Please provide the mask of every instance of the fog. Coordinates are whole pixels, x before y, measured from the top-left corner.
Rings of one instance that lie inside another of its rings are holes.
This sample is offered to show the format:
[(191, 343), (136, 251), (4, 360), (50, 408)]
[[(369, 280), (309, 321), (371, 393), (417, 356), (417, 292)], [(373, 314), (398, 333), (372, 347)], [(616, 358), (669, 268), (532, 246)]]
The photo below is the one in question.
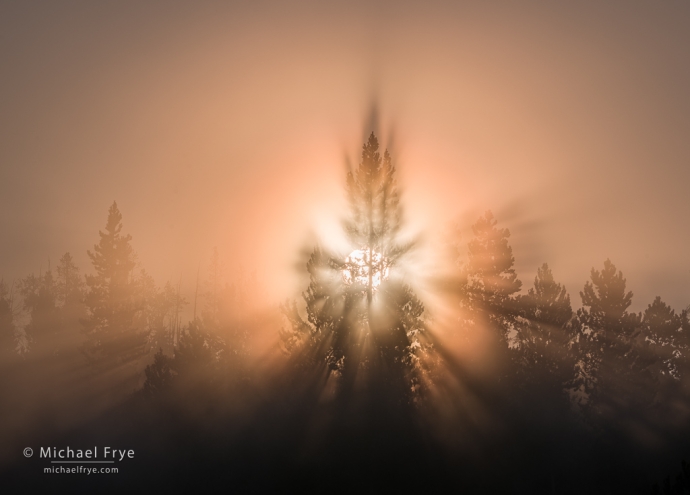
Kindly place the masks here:
[(387, 3), (348, 6), (202, 3), (52, 4), (38, 2), (2, 5), (0, 155), (3, 240), (0, 246), (0, 272), (7, 282), (38, 271), (67, 250), (85, 267), (85, 250), (95, 243), (108, 206), (117, 199), (141, 263), (161, 282), (181, 278), (186, 291), (193, 290), (196, 272), (216, 245), (233, 270), (256, 271), (268, 279), (273, 299), (297, 289), (290, 279), (295, 250), (310, 231), (339, 221), (343, 156), (356, 154), (373, 103), (377, 105), (381, 130), (392, 135), (406, 196), (406, 213), (417, 230), (432, 231), (464, 215), (473, 218), (490, 208), (511, 231), (521, 276), (528, 279), (542, 261), (549, 261), (573, 295), (580, 290), (591, 268), (609, 257), (624, 271), (635, 293), (635, 308), (642, 309), (658, 294), (677, 308), (687, 306), (690, 263), (683, 254), (689, 232), (682, 225), (688, 214), (688, 104), (687, 9), (676, 6), (628, 6), (624, 4), (563, 6), (538, 3), (511, 6)]
[[(507, 372), (509, 349), (523, 349), (529, 339), (515, 329), (534, 318), (524, 300), (544, 262), (569, 295), (573, 310), (595, 311), (579, 294), (609, 259), (626, 280), (632, 299), (622, 312), (639, 326), (652, 320), (641, 315), (658, 295), (685, 323), (690, 299), (689, 229), (690, 135), (690, 6), (586, 2), (571, 5), (542, 2), (484, 4), (480, 2), (350, 2), (340, 5), (311, 2), (49, 2), (0, 3), (0, 278), (11, 297), (22, 359), (43, 371), (23, 374), (16, 352), (0, 356), (8, 381), (5, 432), (13, 437), (0, 454), (0, 463), (11, 463), (25, 433), (40, 424), (43, 431), (86, 438), (90, 420), (111, 424), (104, 416), (141, 393), (159, 341), (151, 337), (132, 365), (101, 362), (98, 374), (76, 359), (86, 348), (73, 345), (71, 365), (52, 363), (51, 350), (28, 338), (39, 327), (26, 303), (30, 277), (58, 276), (61, 257), (69, 251), (82, 279), (97, 272), (91, 257), (115, 201), (122, 216), (122, 235), (130, 235), (138, 273), (144, 268), (161, 294), (170, 282), (159, 327), (172, 335), (160, 348), (171, 360), (196, 322), (231, 349), (243, 347), (242, 362), (215, 372), (254, 383), (254, 393), (237, 392), (260, 425), (268, 403), (281, 403), (277, 377), (286, 366), (322, 355), (319, 346), (286, 353), (284, 330), (306, 324), (288, 311), (294, 300), (301, 318), (311, 314), (303, 293), (317, 277), (306, 269), (316, 245), (340, 264), (357, 245), (343, 227), (351, 208), (346, 177), (361, 161), (362, 146), (373, 131), (392, 157), (403, 216), (398, 234), (407, 247), (387, 297), (418, 299), (424, 307), (424, 324), (436, 372), (419, 380), (435, 407), (425, 413), (430, 438), (450, 437), (450, 453), (494, 449), (470, 438), (473, 424), (498, 446), (502, 431), (523, 431), (498, 412), (509, 400), (491, 378)], [(510, 322), (496, 323), (497, 307), (477, 318), (469, 286), (479, 269), (467, 247), (488, 210), (499, 229), (508, 229), (516, 276), (523, 284), (510, 295)], [(666, 460), (681, 452), (653, 420), (630, 416), (621, 436), (646, 445), (669, 445)], [(315, 368), (307, 373), (311, 385), (293, 412), (335, 387), (321, 375), (349, 371)], [(572, 312), (570, 323), (557, 324), (568, 348), (587, 339), (589, 320)], [(389, 378), (380, 368), (372, 370), (366, 394), (336, 395), (335, 403), (367, 403)], [(687, 417), (687, 389), (665, 396), (675, 422)], [(70, 315), (75, 343), (86, 338), (76, 330), (88, 313)], [(500, 338), (501, 352), (491, 330), (496, 326), (511, 330)], [(59, 366), (54, 383), (41, 381), (51, 366)], [(645, 347), (638, 335), (623, 323), (631, 343)], [(473, 328), (468, 337), (455, 331), (462, 320)], [(40, 411), (53, 402), (56, 408), (49, 422)], [(172, 395), (179, 398), (195, 386), (187, 384)], [(578, 436), (565, 426), (562, 442)], [(361, 350), (362, 363), (377, 353)], [(529, 417), (534, 402), (516, 415)], [(388, 402), (372, 416), (390, 412)], [(302, 424), (291, 416), (280, 425)], [(250, 419), (232, 407), (232, 417)]]

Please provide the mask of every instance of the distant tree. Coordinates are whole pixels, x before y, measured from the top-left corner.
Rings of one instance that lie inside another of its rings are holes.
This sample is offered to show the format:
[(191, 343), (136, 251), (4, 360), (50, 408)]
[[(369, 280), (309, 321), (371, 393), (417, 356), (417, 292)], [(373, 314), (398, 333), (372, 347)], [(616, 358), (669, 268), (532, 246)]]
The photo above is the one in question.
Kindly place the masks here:
[(135, 275), (136, 258), (130, 243), (131, 236), (122, 234), (122, 216), (115, 201), (109, 209), (105, 232), (99, 231), (100, 241), (94, 247), (94, 251), (87, 252), (96, 273), (86, 276), (87, 291), (85, 301), (88, 311), (88, 316), (83, 322), (88, 338), (85, 348), (87, 355), (93, 358), (116, 354), (122, 355), (136, 353), (136, 349), (143, 346), (143, 340), (136, 335), (134, 324), (135, 313), (141, 309), (141, 302), (137, 297)]
[(509, 241), (510, 233), (508, 229), (497, 227), (497, 221), (491, 212), (487, 211), (472, 227), (474, 236), (468, 244), (468, 252), (466, 262), (462, 263), (455, 290), (459, 302), (460, 318), (460, 329), (468, 347), (475, 347), (480, 343), (485, 352), (474, 353), (466, 358), (473, 368), (490, 370), (497, 382), (509, 390), (519, 374), (515, 349), (518, 328), (521, 323), (519, 307), (519, 292), (522, 285), (514, 269), (514, 258)]
[(680, 342), (683, 328), (684, 313), (678, 314), (658, 297), (648, 306), (642, 316), (640, 336), (643, 344), (651, 353), (648, 359), (655, 378), (660, 382), (680, 380), (680, 362), (685, 350)]
[(223, 342), (206, 332), (198, 320), (190, 323), (182, 330), (180, 340), (175, 348), (172, 356), (166, 356), (161, 348), (154, 356), (154, 362), (146, 367), (145, 372), (146, 379), (142, 392), (150, 396), (176, 388), (187, 392), (194, 390), (201, 395), (214, 390), (219, 393), (218, 387), (232, 378), (222, 373), (227, 355)]
[(57, 287), (51, 271), (49, 270), (38, 276), (32, 274), (21, 280), (18, 285), (18, 291), (22, 298), (24, 310), (28, 313), (30, 319), (25, 328), (26, 333), (32, 346), (32, 355), (36, 357), (42, 357), (56, 353), (61, 326), (57, 305)]
[(517, 297), (522, 285), (514, 269), (514, 258), (508, 240), (510, 236), (509, 230), (497, 228), (497, 222), (491, 212), (487, 211), (472, 227), (474, 238), (468, 243), (468, 258), (465, 268), (466, 285), (463, 289), (463, 305), (472, 317), (479, 316), (479, 320), (487, 323), (496, 334), (500, 342), (507, 346), (512, 343), (516, 335), (518, 311)]
[(82, 327), (80, 322), (87, 317), (87, 311), (84, 303), (85, 291), (85, 284), (78, 267), (76, 266), (70, 253), (65, 253), (60, 259), (57, 267), (56, 292), (56, 300), (60, 317), (60, 322), (62, 330), (60, 348), (76, 348), (82, 339)]
[[(297, 363), (308, 368), (322, 364), (334, 369), (338, 367), (329, 350), (327, 351), (322, 340), (326, 334), (334, 333), (344, 318), (345, 300), (345, 289), (339, 267), (324, 250), (317, 246), (312, 253), (306, 267), (310, 277), (310, 283), (307, 289), (303, 294), (307, 310), (306, 322), (299, 313), (297, 304), (294, 300), (283, 305), (283, 311), (288, 320), (290, 326), (281, 330), (281, 338), (285, 349), (288, 353), (293, 354), (309, 349)], [(322, 362), (324, 351), (329, 353), (329, 358)]]
[(137, 286), (136, 291), (138, 296), (141, 309), (137, 314), (135, 321), (137, 326), (144, 329), (147, 336), (149, 350), (162, 349), (164, 353), (172, 354), (173, 348), (179, 342), (181, 328), (180, 313), (187, 303), (186, 299), (180, 294), (180, 289), (176, 288), (169, 282), (161, 289), (157, 288), (154, 279), (143, 269), (136, 281)]
[(626, 290), (626, 280), (610, 260), (606, 260), (602, 271), (591, 269), (591, 282), (587, 282), (581, 294), (583, 307), (577, 312), (577, 322), (578, 341), (576, 345), (578, 374), (576, 382), (580, 390), (588, 396), (587, 404), (592, 412), (599, 414), (612, 414), (614, 410), (641, 398), (636, 395), (634, 386), (639, 370), (636, 366), (637, 356), (634, 350), (634, 343), (640, 324), (640, 315), (626, 311), (631, 304), (633, 293)]
[(243, 367), (250, 352), (248, 328), (253, 325), (247, 296), (248, 280), (240, 274), (233, 274), (233, 284), (227, 281), (226, 269), (219, 254), (218, 249), (214, 247), (207, 271), (207, 277), (203, 285), (204, 289), (202, 295), (205, 301), (204, 308), (201, 314), (200, 322), (207, 331), (216, 338), (223, 340), (227, 350), (234, 358), (233, 366)]
[(18, 291), (22, 298), (24, 311), (29, 315), (29, 321), (24, 329), (31, 346), (31, 355), (44, 358), (48, 355), (56, 357), (71, 349), (76, 349), (81, 332), (80, 320), (86, 316), (86, 308), (83, 302), (84, 292), (84, 283), (70, 254), (66, 253), (58, 262), (56, 278), (50, 269), (44, 273), (37, 276), (32, 274), (19, 281)]
[(76, 306), (83, 304), (85, 286), (84, 282), (79, 273), (79, 269), (74, 263), (73, 258), (68, 251), (60, 259), (57, 268), (57, 281), (56, 279), (57, 288), (58, 304), (63, 307)]
[(359, 166), (347, 174), (347, 193), (350, 206), (350, 217), (345, 221), (344, 226), (352, 245), (361, 251), (361, 259), (350, 259), (348, 268), (360, 286), (365, 289), (368, 303), (372, 301), (375, 285), (374, 277), (385, 273), (386, 269), (409, 249), (408, 245), (400, 244), (398, 237), (402, 220), (402, 214), (395, 176), (395, 171), (390, 154), (386, 150), (383, 157), (380, 156), (378, 140), (372, 132), (368, 140), (364, 145)]
[(306, 319), (302, 318), (295, 302), (282, 306), (290, 325), (281, 332), (285, 348), (297, 356), (297, 363), (320, 376), (324, 375), (336, 378), (340, 398), (346, 398), (353, 390), (355, 378), (359, 376), (371, 391), (378, 390), (392, 400), (404, 402), (414, 400), (420, 389), (421, 365), (419, 358), (426, 347), (423, 336), (425, 329), (423, 317), (424, 307), (412, 290), (393, 273), (399, 259), (411, 246), (398, 240), (402, 217), (394, 168), (389, 152), (380, 155), (378, 141), (373, 132), (363, 147), (359, 165), (347, 174), (347, 186), (350, 214), (344, 225), (351, 244), (351, 254), (347, 256), (330, 253), (321, 247), (315, 248), (307, 264), (310, 283), (303, 295), (306, 306)]
[(217, 340), (212, 338), (201, 326), (198, 322), (190, 322), (186, 328), (175, 351), (175, 360), (174, 367), (177, 373), (185, 377), (190, 377), (193, 375), (203, 376), (208, 379), (212, 376), (214, 364), (222, 352), (222, 344)]
[[(636, 370), (642, 370), (643, 374), (637, 378), (641, 381), (647, 379), (638, 386), (646, 385), (651, 389), (654, 405), (665, 407), (676, 407), (684, 396), (686, 402), (690, 401), (690, 370), (688, 364), (690, 357), (690, 327), (686, 310), (678, 314), (657, 296), (643, 313), (639, 331), (635, 343), (634, 350), (637, 359)], [(687, 409), (687, 404), (680, 407)]]
[(154, 356), (154, 362), (146, 367), (145, 372), (146, 380), (143, 387), (143, 391), (146, 396), (151, 396), (165, 392), (171, 389), (176, 376), (173, 363), (173, 358), (163, 353), (162, 347)]
[(224, 286), (224, 268), (219, 255), (217, 247), (214, 247), (211, 257), (208, 269), (208, 277), (205, 284), (205, 289), (203, 294), (205, 301), (205, 308), (202, 314), (202, 318), (206, 327), (211, 328), (218, 329), (221, 325), (224, 303), (222, 295)]
[(529, 289), (528, 293), (520, 299), (521, 314), (525, 321), (518, 327), (517, 340), (517, 351), (519, 362), (527, 379), (535, 386), (541, 388), (543, 393), (554, 394), (563, 396), (565, 389), (573, 377), (575, 363), (571, 347), (574, 337), (570, 323), (573, 316), (570, 300), (565, 287), (555, 281), (548, 264), (544, 263), (538, 270), (534, 282), (534, 288)]

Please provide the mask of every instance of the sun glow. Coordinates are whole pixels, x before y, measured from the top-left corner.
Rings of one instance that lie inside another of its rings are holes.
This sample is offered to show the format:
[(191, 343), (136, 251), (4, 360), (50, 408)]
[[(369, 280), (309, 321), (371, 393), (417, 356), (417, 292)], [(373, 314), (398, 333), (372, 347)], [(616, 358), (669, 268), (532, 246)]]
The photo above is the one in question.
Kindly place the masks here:
[(375, 250), (363, 248), (363, 249), (354, 250), (345, 260), (345, 267), (343, 270), (343, 278), (346, 284), (350, 285), (354, 283), (365, 285), (369, 284), (371, 268), (371, 284), (374, 289), (378, 287), (382, 282), (388, 278), (390, 262), (382, 254)]

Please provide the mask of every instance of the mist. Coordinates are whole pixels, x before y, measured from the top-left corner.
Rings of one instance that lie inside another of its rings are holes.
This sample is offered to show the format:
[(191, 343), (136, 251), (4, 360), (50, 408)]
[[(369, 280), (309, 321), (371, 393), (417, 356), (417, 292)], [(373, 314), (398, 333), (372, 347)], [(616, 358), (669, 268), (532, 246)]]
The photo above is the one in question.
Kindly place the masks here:
[[(467, 465), (491, 474), (490, 459), (523, 478), (493, 488), (551, 493), (553, 483), (570, 493), (638, 486), (643, 493), (677, 471), (689, 453), (678, 439), (687, 431), (687, 309), (690, 303), (689, 203), (690, 59), (690, 7), (587, 2), (576, 5), (382, 2), (337, 4), (262, 2), (65, 2), (4, 3), (0, 8), (0, 314), (3, 384), (1, 467), (20, 485), (30, 469), (20, 450), (30, 443), (112, 441), (100, 428), (180, 467), (188, 436), (205, 431), (195, 448), (231, 449), (226, 464), (248, 456), (237, 486), (262, 491), (290, 488), (257, 479), (260, 464), (293, 466), (302, 478), (314, 467), (337, 474), (349, 466), (383, 487), (402, 469), (419, 467), (419, 485), (447, 482), (474, 492), (489, 490)], [(397, 230), (378, 244), (353, 234), (353, 193), (348, 183), (373, 132), (381, 155), (391, 153), (400, 218)], [(113, 264), (131, 267), (119, 276), (100, 271), (94, 258), (116, 205), (119, 233), (131, 255)], [(603, 453), (572, 480), (563, 473), (598, 441), (610, 447), (612, 473), (639, 453), (639, 478), (601, 474)], [(375, 254), (392, 272), (379, 289), (356, 290), (342, 277), (358, 248), (371, 274)], [(511, 248), (504, 269), (490, 276), (471, 243), (493, 249), (476, 231), (482, 220)], [(569, 296), (568, 317), (544, 323), (534, 277)], [(369, 448), (383, 456), (412, 448), (412, 458), (376, 471), (374, 454), (359, 464), (343, 460)], [(598, 321), (599, 277), (620, 289), (617, 310)], [(308, 299), (318, 285), (351, 301), (342, 307)], [(150, 442), (141, 438), (165, 411), (178, 411), (152, 431)], [(613, 348), (590, 362), (585, 359), (604, 340)], [(278, 452), (300, 452), (295, 466)], [(508, 468), (521, 450), (535, 454)], [(328, 324), (316, 318), (330, 307)], [(401, 325), (415, 336), (394, 333)]]

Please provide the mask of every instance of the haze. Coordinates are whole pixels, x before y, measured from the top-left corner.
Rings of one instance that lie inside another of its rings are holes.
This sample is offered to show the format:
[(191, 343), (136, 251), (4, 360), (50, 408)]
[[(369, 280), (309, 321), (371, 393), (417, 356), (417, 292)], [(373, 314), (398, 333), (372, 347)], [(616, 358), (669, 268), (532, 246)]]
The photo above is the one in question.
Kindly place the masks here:
[(312, 237), (336, 243), (344, 206), (344, 162), (358, 155), (364, 136), (376, 129), (395, 154), (410, 232), (424, 233), (427, 244), (453, 220), (465, 227), (490, 208), (502, 227), (509, 227), (519, 276), (528, 289), (539, 265), (547, 261), (579, 306), (579, 292), (591, 271), (609, 257), (623, 272), (634, 295), (632, 310), (642, 310), (658, 294), (675, 309), (685, 308), (690, 300), (688, 243), (690, 135), (690, 6), (583, 2), (571, 5), (538, 2), (487, 6), (482, 3), (349, 2), (345, 5), (219, 2), (5, 2), (0, 7), (0, 274), (7, 283), (43, 269), (69, 250), (84, 273), (90, 270), (86, 252), (97, 242), (113, 200), (117, 201), (140, 263), (161, 283), (181, 280), (183, 292), (193, 292), (198, 266), (205, 267), (216, 245), (231, 278), (256, 271), (271, 301), (291, 297), (305, 285), (294, 273), (301, 246)]

